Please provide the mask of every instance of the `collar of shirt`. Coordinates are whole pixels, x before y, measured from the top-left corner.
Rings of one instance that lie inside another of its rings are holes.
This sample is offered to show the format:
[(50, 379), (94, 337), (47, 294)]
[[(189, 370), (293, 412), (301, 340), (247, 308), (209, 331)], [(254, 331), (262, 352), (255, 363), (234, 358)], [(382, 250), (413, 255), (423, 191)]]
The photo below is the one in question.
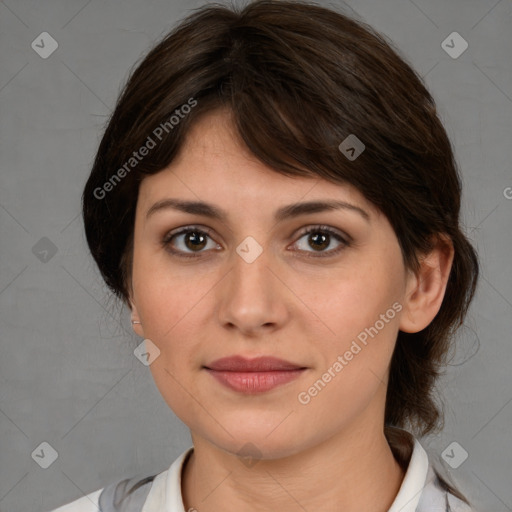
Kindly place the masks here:
[[(429, 464), (428, 455), (418, 440), (405, 430), (392, 427), (386, 427), (386, 435), (395, 456), (406, 472), (397, 496), (388, 512), (422, 512), (424, 507), (444, 500), (445, 493), (435, 485), (436, 477)], [(181, 480), (182, 470), (187, 459), (193, 451), (193, 447), (190, 447), (181, 454), (166, 471), (159, 474), (155, 479), (144, 506), (142, 512), (161, 512), (162, 510), (176, 512), (185, 512), (181, 490)], [(417, 508), (421, 501), (421, 508)]]

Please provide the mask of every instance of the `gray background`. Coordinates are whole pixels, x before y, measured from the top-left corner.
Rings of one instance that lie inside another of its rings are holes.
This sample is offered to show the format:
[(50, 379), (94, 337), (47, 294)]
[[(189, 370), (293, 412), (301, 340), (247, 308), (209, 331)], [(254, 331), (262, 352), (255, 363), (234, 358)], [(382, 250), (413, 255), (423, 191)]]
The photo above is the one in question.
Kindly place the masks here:
[[(130, 331), (129, 314), (109, 297), (85, 245), (79, 198), (101, 136), (101, 129), (133, 64), (191, 8), (204, 4), (200, 1), (84, 0), (5, 0), (0, 3), (0, 309), (1, 313), (0, 404), (0, 511), (47, 511), (123, 477), (160, 473), (191, 443), (187, 427), (178, 420), (162, 399), (148, 371), (132, 354), (140, 340)], [(442, 435), (422, 439), (423, 446), (482, 511), (512, 511), (512, 403), (512, 381), (510, 374), (512, 311), (512, 274), (510, 270), (512, 198), (512, 143), (512, 1), (350, 0), (343, 10), (366, 21), (393, 40), (425, 79), (438, 104), (439, 111), (454, 145), (464, 181), (463, 218), (467, 233), (477, 246), (483, 265), (480, 286), (457, 349), (441, 387), (446, 400), (446, 425)], [(453, 469), (440, 457), (444, 449), (456, 440), (470, 455), (458, 469)], [(60, 46), (49, 58), (43, 60), (30, 45), (43, 31), (49, 32)], [(467, 50), (455, 60), (440, 45), (455, 30), (470, 44)], [(59, 453), (56, 461), (44, 470), (31, 455), (42, 442), (47, 442)]]

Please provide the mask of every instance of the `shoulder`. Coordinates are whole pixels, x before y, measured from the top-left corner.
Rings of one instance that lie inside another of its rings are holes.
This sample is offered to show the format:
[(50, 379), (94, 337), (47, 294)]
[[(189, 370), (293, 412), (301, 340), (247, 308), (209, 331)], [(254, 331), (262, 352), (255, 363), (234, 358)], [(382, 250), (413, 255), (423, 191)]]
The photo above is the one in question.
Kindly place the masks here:
[(427, 482), (422, 492), (417, 512), (478, 512), (456, 495), (457, 491), (452, 489), (436, 472), (433, 466), (429, 466)]
[(447, 493), (447, 501), (448, 505), (447, 509), (451, 512), (478, 512), (469, 505), (452, 494)]
[(396, 459), (405, 470), (405, 476), (399, 491), (389, 512), (478, 512), (465, 502), (463, 494), (445, 480), (432, 464), (426, 451), (422, 446), (418, 439), (406, 430), (388, 426), (385, 431), (386, 436)]
[(143, 478), (137, 477), (129, 478), (116, 482), (76, 500), (51, 511), (52, 512), (119, 512), (127, 510), (136, 510), (141, 508), (144, 503), (151, 488), (154, 479), (156, 475)]
[(49, 512), (98, 512), (99, 497), (103, 489), (99, 489), (81, 498), (60, 507)]
[(127, 512), (145, 510), (156, 510), (169, 509), (169, 502), (172, 505), (170, 509), (183, 512), (181, 493), (181, 471), (184, 463), (193, 450), (192, 446), (186, 450), (172, 463), (170, 467), (160, 473), (144, 477), (136, 476), (112, 483), (104, 488), (99, 489), (76, 500), (49, 512)]

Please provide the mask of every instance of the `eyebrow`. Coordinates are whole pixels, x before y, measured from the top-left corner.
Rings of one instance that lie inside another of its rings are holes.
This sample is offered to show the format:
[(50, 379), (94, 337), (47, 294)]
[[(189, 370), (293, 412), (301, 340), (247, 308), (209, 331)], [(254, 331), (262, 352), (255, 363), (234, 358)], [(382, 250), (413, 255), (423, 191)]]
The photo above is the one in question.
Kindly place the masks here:
[[(284, 206), (278, 209), (275, 213), (274, 218), (276, 222), (281, 221), (302, 215), (334, 210), (344, 209), (356, 212), (362, 216), (368, 222), (370, 222), (370, 216), (366, 211), (359, 207), (345, 201), (327, 200), (319, 200), (315, 201), (296, 203)], [(146, 214), (146, 220), (155, 213), (168, 209), (173, 209), (192, 214), (200, 215), (216, 219), (225, 223), (228, 216), (226, 212), (214, 205), (204, 202), (183, 200), (172, 198), (167, 198), (157, 202), (150, 207)]]

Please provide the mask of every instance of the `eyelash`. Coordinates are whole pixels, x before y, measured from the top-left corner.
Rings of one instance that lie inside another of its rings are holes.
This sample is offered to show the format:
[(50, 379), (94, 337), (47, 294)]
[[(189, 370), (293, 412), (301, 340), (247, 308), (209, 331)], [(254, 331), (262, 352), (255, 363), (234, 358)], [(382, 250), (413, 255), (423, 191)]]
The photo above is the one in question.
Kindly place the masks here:
[[(307, 253), (305, 257), (317, 258), (337, 256), (343, 249), (350, 246), (350, 239), (343, 238), (336, 230), (324, 225), (317, 225), (310, 227), (301, 233), (298, 240), (311, 233), (318, 233), (327, 234), (333, 237), (342, 244), (336, 249), (315, 254), (310, 254), (310, 251), (301, 251)], [(201, 256), (202, 252), (192, 253), (184, 253), (183, 251), (177, 250), (171, 248), (171, 241), (174, 237), (190, 233), (196, 233), (209, 236), (211, 238), (212, 231), (208, 228), (201, 228), (194, 226), (190, 226), (175, 232), (170, 232), (165, 235), (161, 242), (164, 249), (173, 255), (182, 258), (196, 258)]]

